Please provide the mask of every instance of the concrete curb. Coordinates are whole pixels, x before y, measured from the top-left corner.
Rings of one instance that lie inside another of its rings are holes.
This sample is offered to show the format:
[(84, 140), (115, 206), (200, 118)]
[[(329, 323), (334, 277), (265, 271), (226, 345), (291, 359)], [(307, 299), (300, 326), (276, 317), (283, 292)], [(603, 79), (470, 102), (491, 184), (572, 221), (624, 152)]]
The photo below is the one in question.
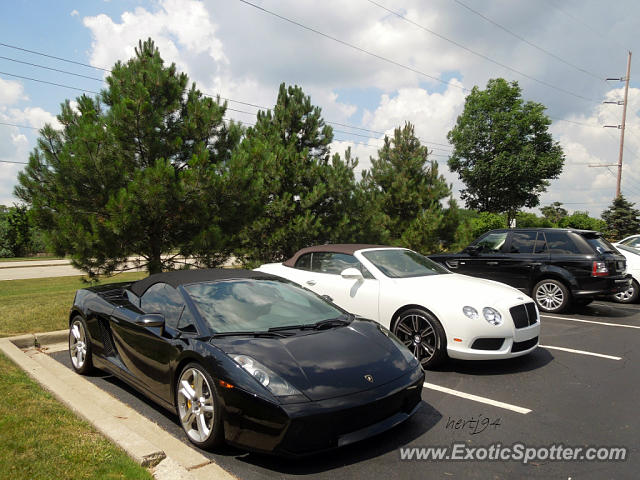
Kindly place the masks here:
[(66, 342), (68, 337), (68, 330), (61, 330), (57, 331), (22, 335), (7, 339), (18, 348), (22, 349)]
[[(66, 350), (68, 330), (57, 331), (0, 339), (0, 350), (24, 370), (27, 374), (41, 385), (72, 411), (90, 423), (103, 434), (119, 446), (135, 461), (144, 467), (153, 467), (152, 472), (158, 480), (236, 479), (234, 477), (193, 448), (177, 439), (162, 429), (156, 424), (102, 390), (83, 377), (70, 370), (43, 352), (48, 349), (55, 351)], [(36, 339), (39, 343), (39, 349), (34, 347)]]

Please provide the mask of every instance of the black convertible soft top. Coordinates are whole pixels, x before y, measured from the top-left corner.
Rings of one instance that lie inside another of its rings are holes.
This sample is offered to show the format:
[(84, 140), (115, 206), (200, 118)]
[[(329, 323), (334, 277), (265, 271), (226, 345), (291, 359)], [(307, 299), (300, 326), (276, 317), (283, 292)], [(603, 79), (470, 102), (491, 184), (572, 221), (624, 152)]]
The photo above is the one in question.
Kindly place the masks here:
[(179, 270), (155, 274), (131, 284), (130, 289), (135, 295), (140, 296), (151, 286), (157, 283), (166, 283), (176, 288), (180, 285), (203, 282), (229, 279), (248, 278), (253, 279), (274, 278), (274, 275), (264, 273), (256, 271), (240, 269), (219, 269)]

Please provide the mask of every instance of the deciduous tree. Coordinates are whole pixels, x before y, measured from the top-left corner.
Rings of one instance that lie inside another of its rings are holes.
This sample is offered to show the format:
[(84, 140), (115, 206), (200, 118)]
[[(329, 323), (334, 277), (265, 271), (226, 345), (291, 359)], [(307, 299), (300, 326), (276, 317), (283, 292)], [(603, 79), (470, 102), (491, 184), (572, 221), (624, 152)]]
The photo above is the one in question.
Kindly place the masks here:
[(465, 186), (460, 193), (467, 207), (487, 212), (506, 213), (509, 225), (520, 208), (538, 206), (539, 195), (547, 189), (550, 180), (558, 177), (562, 170), (564, 159), (562, 148), (552, 137), (548, 130), (551, 120), (544, 113), (545, 108), (542, 104), (522, 99), (520, 86), (515, 82), (509, 83), (502, 78), (489, 80), (485, 90), (474, 87), (466, 99), (463, 112), (458, 118), (455, 126), (448, 134), (448, 138), (454, 149), (448, 163), (451, 170), (457, 173)]

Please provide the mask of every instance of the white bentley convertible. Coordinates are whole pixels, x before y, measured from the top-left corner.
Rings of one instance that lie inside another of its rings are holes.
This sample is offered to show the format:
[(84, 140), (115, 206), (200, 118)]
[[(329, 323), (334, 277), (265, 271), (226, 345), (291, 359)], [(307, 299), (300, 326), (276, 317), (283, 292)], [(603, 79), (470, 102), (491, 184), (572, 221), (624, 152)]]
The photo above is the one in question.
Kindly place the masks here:
[(327, 297), (336, 304), (351, 313), (374, 320), (391, 330), (414, 354), (424, 367), (431, 367), (449, 357), (461, 359), (500, 359), (525, 355), (537, 347), (540, 328), (539, 313), (532, 299), (515, 289), (503, 284), (453, 273), (422, 255), (408, 249), (370, 245), (343, 244), (315, 246), (303, 249), (283, 263), (263, 264), (257, 270), (286, 278)]

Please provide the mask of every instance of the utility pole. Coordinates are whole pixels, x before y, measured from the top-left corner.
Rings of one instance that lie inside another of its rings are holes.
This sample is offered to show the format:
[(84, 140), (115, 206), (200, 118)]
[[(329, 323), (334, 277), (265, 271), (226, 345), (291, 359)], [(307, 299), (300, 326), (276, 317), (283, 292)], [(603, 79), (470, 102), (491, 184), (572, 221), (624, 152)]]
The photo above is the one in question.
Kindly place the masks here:
[(625, 81), (624, 100), (621, 102), (603, 102), (606, 103), (614, 103), (620, 105), (621, 103), (623, 107), (622, 120), (622, 124), (615, 126), (606, 125), (605, 127), (613, 127), (621, 130), (620, 139), (619, 156), (617, 165), (618, 169), (617, 174), (616, 199), (621, 195), (621, 187), (622, 165), (623, 159), (624, 141), (626, 118), (628, 92), (630, 77), (630, 69), (632, 53), (630, 50), (628, 53), (628, 59), (626, 72), (626, 76), (623, 78), (607, 78), (607, 80), (614, 80)]

